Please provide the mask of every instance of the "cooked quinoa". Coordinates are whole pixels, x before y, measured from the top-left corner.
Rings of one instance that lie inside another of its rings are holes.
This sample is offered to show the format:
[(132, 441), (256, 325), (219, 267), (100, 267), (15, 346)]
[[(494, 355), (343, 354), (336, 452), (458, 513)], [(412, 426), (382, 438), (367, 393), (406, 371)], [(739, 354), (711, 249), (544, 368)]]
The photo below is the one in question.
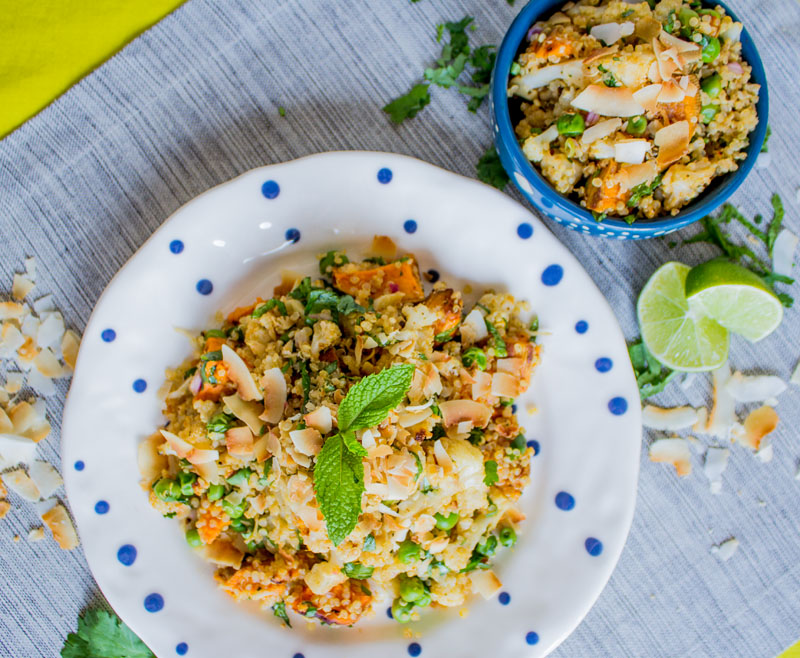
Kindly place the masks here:
[(715, 178), (735, 170), (746, 156), (750, 133), (756, 126), (759, 85), (750, 81), (751, 67), (741, 57), (741, 23), (734, 22), (719, 5), (711, 9), (694, 0), (647, 0), (634, 5), (618, 0), (569, 2), (546, 20), (535, 23), (528, 32), (529, 44), (513, 66), (508, 92), (510, 98), (522, 98), (516, 132), (525, 154), (559, 193), (572, 197), (601, 220), (607, 216), (624, 217), (628, 222), (676, 213), (702, 193)]
[[(183, 524), (188, 544), (215, 565), (218, 585), (236, 600), (252, 600), (290, 624), (289, 610), (327, 624), (351, 625), (388, 602), (397, 621), (415, 620), (422, 607), (460, 606), (474, 591), (490, 598), (501, 586), (490, 565), (499, 549), (515, 544), (517, 526), (525, 517), (515, 506), (529, 479), (530, 448), (514, 413), (513, 400), (527, 389), (541, 350), (535, 341), (537, 321), (526, 304), (505, 293), (486, 292), (466, 314), (462, 294), (439, 280), (426, 296), (414, 256), (396, 257), (392, 241), (379, 237), (373, 243), (372, 258), (353, 264), (342, 251), (320, 255), (320, 277), (290, 278), (276, 288), (271, 298), (234, 311), (217, 327), (194, 338), (195, 356), (168, 374), (164, 413), (168, 424), (141, 444), (139, 458), (144, 484), (153, 507)], [(363, 453), (363, 491), (352, 529), (335, 545), (320, 504), (315, 469), (328, 442), (340, 440), (338, 421), (343, 401), (359, 384), (399, 370), (409, 373), (407, 390), (378, 425), (357, 430), (354, 437)]]

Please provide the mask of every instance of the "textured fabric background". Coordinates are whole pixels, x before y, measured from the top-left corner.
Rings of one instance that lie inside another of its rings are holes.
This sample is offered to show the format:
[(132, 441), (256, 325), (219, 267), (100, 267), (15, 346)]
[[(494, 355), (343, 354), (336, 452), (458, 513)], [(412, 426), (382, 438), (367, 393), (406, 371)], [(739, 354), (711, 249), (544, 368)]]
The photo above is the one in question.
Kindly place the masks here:
[[(4, 290), (25, 256), (36, 255), (40, 263), (39, 292), (52, 291), (69, 324), (81, 330), (105, 284), (161, 222), (190, 198), (253, 167), (335, 148), (384, 150), (413, 155), (468, 176), (491, 139), (487, 108), (472, 116), (456, 92), (432, 88), (433, 103), (416, 118), (396, 128), (379, 109), (384, 103), (407, 90), (439, 51), (433, 40), (435, 23), (472, 14), (478, 21), (473, 43), (498, 43), (516, 11), (503, 0), (321, 1), (192, 0), (142, 36), (0, 144), (0, 276)], [(611, 581), (588, 617), (555, 654), (559, 656), (773, 656), (800, 637), (800, 483), (794, 479), (800, 448), (800, 388), (794, 386), (782, 396), (774, 462), (765, 465), (735, 447), (720, 496), (711, 496), (697, 456), (694, 475), (679, 482), (671, 470), (643, 459), (637, 511), (627, 547)], [(31, 507), (20, 505), (0, 525), (0, 656), (17, 658), (56, 657), (80, 610), (101, 600), (81, 552), (61, 553), (50, 540), (33, 544), (11, 542), (38, 522)], [(772, 166), (753, 172), (734, 199), (750, 217), (759, 210), (768, 215), (770, 193), (780, 190), (787, 204), (787, 225), (800, 232), (795, 194), (800, 182), (796, 159), (800, 146), (797, 127), (800, 6), (795, 0), (730, 0), (759, 46), (771, 82)], [(676, 258), (692, 265), (715, 254), (703, 244), (669, 250), (668, 239), (622, 243), (588, 238), (552, 225), (551, 229), (576, 254), (610, 300), (628, 337), (636, 335), (633, 300), (649, 275), (662, 263)], [(731, 361), (739, 369), (774, 372), (787, 379), (800, 354), (800, 310), (789, 311), (780, 330), (755, 347), (734, 339)], [(725, 564), (708, 552), (711, 545), (734, 535), (742, 542), (738, 553)], [(47, 459), (58, 459), (60, 401), (48, 401), (55, 429), (42, 451)], [(677, 405), (685, 396), (676, 386), (659, 401)], [(708, 386), (697, 383), (691, 392), (695, 404), (703, 401)]]

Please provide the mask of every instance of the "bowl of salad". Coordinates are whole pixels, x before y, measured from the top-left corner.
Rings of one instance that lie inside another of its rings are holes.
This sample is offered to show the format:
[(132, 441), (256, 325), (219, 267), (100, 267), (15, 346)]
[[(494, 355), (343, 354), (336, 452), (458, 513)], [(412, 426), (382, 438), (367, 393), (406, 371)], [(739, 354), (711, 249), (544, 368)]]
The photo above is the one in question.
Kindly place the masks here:
[(724, 4), (684, 0), (649, 0), (636, 3), (608, 0), (598, 4), (583, 0), (566, 3), (548, 0), (532, 0), (514, 20), (500, 47), (491, 82), (495, 140), (501, 162), (519, 189), (533, 205), (553, 220), (583, 233), (621, 239), (637, 239), (663, 235), (685, 226), (712, 212), (733, 194), (753, 167), (767, 135), (768, 95), (764, 70), (754, 43), (736, 16)]

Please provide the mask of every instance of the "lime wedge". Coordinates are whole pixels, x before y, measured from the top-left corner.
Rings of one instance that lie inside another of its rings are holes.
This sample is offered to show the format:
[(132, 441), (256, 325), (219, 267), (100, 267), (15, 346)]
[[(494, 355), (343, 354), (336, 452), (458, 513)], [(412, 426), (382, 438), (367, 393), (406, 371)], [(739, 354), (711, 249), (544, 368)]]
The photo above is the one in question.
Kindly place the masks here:
[(690, 307), (684, 292), (685, 284), (690, 268), (682, 263), (671, 262), (664, 265), (653, 274), (640, 294), (637, 305), (637, 312), (642, 338), (647, 348), (655, 358), (668, 367), (680, 371), (707, 371), (719, 367), (727, 358), (729, 338), (727, 330), (714, 321)]
[(691, 308), (711, 318), (730, 331), (740, 335), (753, 342), (759, 341), (774, 331), (783, 319), (783, 307), (779, 299), (759, 277), (749, 270), (724, 260), (715, 260), (694, 267), (687, 276), (685, 292)]

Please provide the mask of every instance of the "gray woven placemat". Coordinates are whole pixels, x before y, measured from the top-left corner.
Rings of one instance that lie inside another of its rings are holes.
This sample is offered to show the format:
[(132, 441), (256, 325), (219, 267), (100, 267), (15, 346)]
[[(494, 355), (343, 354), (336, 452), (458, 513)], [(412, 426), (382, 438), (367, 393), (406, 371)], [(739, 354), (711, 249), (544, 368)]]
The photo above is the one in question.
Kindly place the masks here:
[[(491, 138), (487, 108), (470, 115), (463, 99), (451, 91), (432, 89), (433, 102), (415, 119), (395, 128), (379, 108), (408, 88), (435, 57), (434, 24), (472, 14), (477, 20), (473, 43), (498, 43), (517, 10), (503, 0), (341, 1), (289, 2), (192, 0), (139, 38), (0, 144), (0, 279), (7, 283), (26, 255), (40, 259), (39, 291), (52, 291), (69, 324), (80, 331), (108, 280), (167, 216), (198, 193), (256, 166), (326, 150), (347, 149), (387, 150), (412, 155), (468, 176)], [(609, 585), (584, 622), (555, 654), (559, 656), (773, 656), (800, 636), (800, 483), (794, 479), (799, 452), (800, 390), (796, 386), (782, 396), (773, 463), (764, 464), (735, 449), (719, 496), (711, 496), (697, 460), (695, 475), (679, 482), (671, 471), (643, 458), (637, 511), (628, 545)], [(82, 608), (101, 600), (81, 551), (61, 552), (50, 542), (12, 543), (12, 535), (26, 533), (37, 521), (31, 507), (20, 505), (0, 525), (0, 570), (4, 580), (0, 606), (0, 655), (16, 658), (55, 657)], [(797, 128), (800, 5), (794, 0), (730, 0), (759, 46), (771, 82), (772, 166), (753, 173), (734, 199), (748, 215), (767, 210), (771, 193), (780, 190), (787, 202), (787, 225), (800, 232), (795, 191), (800, 185), (800, 171), (794, 164), (800, 145)], [(609, 299), (628, 337), (636, 334), (633, 300), (650, 273), (669, 259), (695, 264), (715, 253), (703, 244), (669, 249), (667, 240), (621, 243), (584, 237), (552, 225), (553, 232), (575, 253)], [(788, 312), (781, 330), (753, 348), (736, 340), (731, 355), (736, 368), (771, 371), (787, 379), (800, 353), (800, 323), (797, 309)], [(742, 542), (738, 553), (725, 564), (709, 553), (709, 547), (733, 534)], [(41, 451), (45, 458), (57, 459), (61, 402), (49, 400), (55, 430)], [(677, 389), (659, 400), (668, 405), (681, 403), (685, 393)], [(702, 400), (703, 386), (694, 387), (694, 403)]]

